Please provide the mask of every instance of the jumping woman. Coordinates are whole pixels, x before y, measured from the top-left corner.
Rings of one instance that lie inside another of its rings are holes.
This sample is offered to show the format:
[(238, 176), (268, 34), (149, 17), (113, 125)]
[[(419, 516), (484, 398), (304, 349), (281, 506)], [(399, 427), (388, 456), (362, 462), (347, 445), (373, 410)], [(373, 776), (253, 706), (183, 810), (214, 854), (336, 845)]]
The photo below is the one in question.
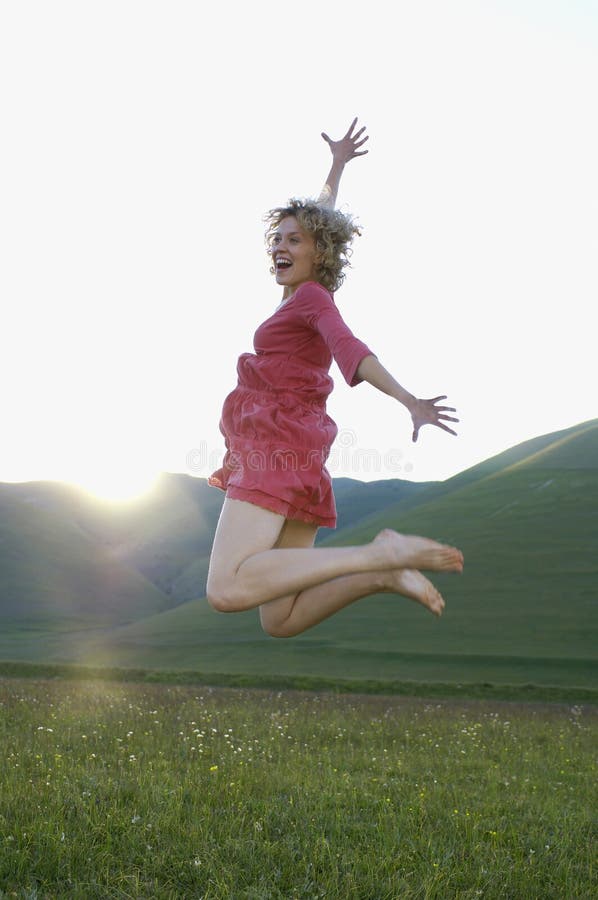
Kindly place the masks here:
[(422, 426), (429, 423), (455, 435), (446, 423), (459, 421), (446, 414), (454, 408), (436, 405), (446, 396), (419, 400), (396, 381), (367, 346), (350, 332), (337, 307), (333, 296), (343, 281), (352, 239), (359, 231), (350, 217), (334, 209), (340, 180), (347, 161), (366, 153), (364, 127), (355, 132), (356, 118), (343, 138), (337, 142), (322, 134), (332, 152), (332, 166), (318, 201), (290, 200), (287, 206), (271, 210), (266, 218), (271, 271), (283, 291), (281, 303), (254, 334), (254, 353), (242, 353), (237, 364), (238, 385), (225, 399), (220, 426), (227, 447), (222, 467), (208, 481), (226, 492), (212, 550), (207, 585), (208, 601), (217, 611), (234, 612), (259, 607), (262, 628), (273, 637), (290, 637), (305, 631), (358, 599), (380, 592), (399, 594), (421, 603), (438, 616), (445, 606), (442, 596), (420, 570), (461, 572), (464, 560), (459, 550), (420, 536), (404, 535), (386, 528), (365, 545), (335, 548), (313, 547), (318, 528), (336, 526), (336, 511), (331, 479), (325, 463), (338, 430), (325, 408), (334, 383), (328, 374), (333, 358), (350, 387), (365, 381), (405, 406), (412, 417), (414, 442)]

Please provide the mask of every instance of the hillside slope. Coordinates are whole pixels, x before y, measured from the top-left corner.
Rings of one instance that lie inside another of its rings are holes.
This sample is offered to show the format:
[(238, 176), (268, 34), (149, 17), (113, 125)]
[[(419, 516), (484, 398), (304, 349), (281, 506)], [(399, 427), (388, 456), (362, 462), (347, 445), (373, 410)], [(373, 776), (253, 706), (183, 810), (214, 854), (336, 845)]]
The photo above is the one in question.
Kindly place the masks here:
[(508, 454), (503, 470), (494, 464), (476, 479), (463, 479), (457, 487), (401, 513), (399, 504), (338, 533), (338, 543), (362, 543), (387, 525), (403, 532), (421, 533), (463, 548), (466, 562), (464, 575), (430, 575), (448, 600), (446, 613), (438, 622), (416, 605), (392, 596), (378, 596), (359, 602), (291, 642), (274, 641), (261, 634), (255, 612), (219, 617), (203, 602), (194, 602), (115, 631), (93, 651), (121, 663), (197, 668), (207, 671), (231, 671), (330, 674), (347, 677), (538, 681), (552, 683), (598, 684), (598, 584), (598, 427), (582, 428), (532, 445), (529, 453)]
[[(532, 438), (502, 452), (442, 482), (423, 483), (421, 489), (411, 495), (403, 496), (396, 503), (386, 506), (385, 512), (390, 516), (403, 514), (417, 507), (431, 503), (443, 496), (453, 493), (491, 476), (502, 473), (515, 466), (536, 465), (541, 458), (551, 459), (562, 468), (595, 469), (598, 465), (598, 419), (593, 419), (566, 429)], [(343, 544), (350, 543), (354, 522), (349, 521), (334, 533), (325, 533), (322, 543), (336, 544), (340, 537)], [(380, 525), (377, 510), (368, 517), (361, 517), (359, 523), (360, 530), (371, 522), (374, 529)]]
[[(448, 600), (445, 615), (438, 621), (417, 605), (392, 595), (379, 595), (356, 603), (293, 641), (274, 641), (261, 632), (256, 611), (226, 616), (214, 613), (203, 599), (194, 599), (169, 609), (157, 605), (142, 615), (107, 623), (101, 631), (82, 630), (48, 640), (41, 633), (10, 643), (10, 628), (0, 638), (0, 657), (28, 659), (43, 647), (42, 658), (226, 672), (308, 674), (372, 679), (528, 682), (594, 686), (598, 685), (598, 420), (527, 442), (443, 483), (404, 490), (399, 486), (385, 493), (383, 484), (369, 485), (341, 484), (338, 492), (348, 511), (359, 508), (360, 520), (327, 538), (327, 543), (345, 545), (369, 540), (383, 527), (423, 534), (459, 546), (465, 554), (464, 575), (430, 575)], [(199, 555), (177, 575), (180, 593), (193, 591), (193, 580), (205, 579), (207, 555)], [(160, 532), (156, 518), (147, 522), (140, 543), (130, 535), (128, 547), (150, 547)]]
[(107, 548), (100, 545), (69, 519), (13, 495), (2, 493), (0, 497), (0, 620), (6, 625), (7, 621), (64, 623), (68, 624), (93, 623), (114, 624), (149, 615), (168, 606), (170, 601), (161, 591), (138, 572), (119, 561)]
[[(163, 473), (148, 494), (126, 503), (101, 501), (76, 486), (54, 482), (32, 482), (17, 484), (0, 484), (0, 617), (28, 620), (75, 616), (115, 622), (150, 613), (204, 595), (209, 553), (224, 494), (208, 485), (206, 480), (182, 474)], [(354, 521), (365, 513), (395, 502), (398, 497), (414, 494), (423, 486), (397, 480), (367, 484), (350, 479), (338, 479), (335, 485), (339, 508), (345, 521)]]

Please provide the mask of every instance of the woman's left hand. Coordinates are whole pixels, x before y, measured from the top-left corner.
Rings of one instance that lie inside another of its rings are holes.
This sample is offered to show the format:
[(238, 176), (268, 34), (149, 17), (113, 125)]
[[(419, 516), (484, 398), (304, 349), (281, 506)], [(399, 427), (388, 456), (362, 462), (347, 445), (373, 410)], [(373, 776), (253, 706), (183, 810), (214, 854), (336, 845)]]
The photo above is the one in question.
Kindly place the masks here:
[(442, 395), (431, 399), (418, 399), (411, 405), (410, 410), (414, 428), (412, 438), (413, 442), (417, 441), (420, 429), (423, 425), (430, 424), (434, 425), (451, 434), (456, 436), (456, 432), (446, 425), (445, 422), (458, 422), (459, 419), (446, 415), (447, 412), (456, 412), (455, 408), (444, 406), (435, 406), (439, 401), (447, 399), (446, 395)]
[(355, 157), (365, 155), (368, 151), (359, 149), (368, 139), (367, 135), (360, 140), (359, 139), (365, 130), (365, 126), (361, 128), (354, 134), (352, 134), (357, 122), (357, 118), (355, 118), (343, 138), (337, 141), (333, 141), (326, 133), (322, 132), (321, 136), (328, 144), (331, 150), (334, 161), (343, 165)]

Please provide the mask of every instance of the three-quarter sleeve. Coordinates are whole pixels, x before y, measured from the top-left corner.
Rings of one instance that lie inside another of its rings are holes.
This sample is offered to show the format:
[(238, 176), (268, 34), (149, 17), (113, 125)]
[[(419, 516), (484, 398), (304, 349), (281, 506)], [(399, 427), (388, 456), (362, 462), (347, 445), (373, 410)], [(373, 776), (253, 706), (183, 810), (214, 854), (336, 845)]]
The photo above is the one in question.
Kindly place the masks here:
[(296, 299), (297, 307), (311, 328), (319, 333), (327, 345), (345, 380), (352, 388), (363, 380), (356, 375), (359, 364), (367, 355), (374, 355), (369, 347), (355, 336), (345, 323), (330, 293), (322, 286), (311, 281), (298, 288)]

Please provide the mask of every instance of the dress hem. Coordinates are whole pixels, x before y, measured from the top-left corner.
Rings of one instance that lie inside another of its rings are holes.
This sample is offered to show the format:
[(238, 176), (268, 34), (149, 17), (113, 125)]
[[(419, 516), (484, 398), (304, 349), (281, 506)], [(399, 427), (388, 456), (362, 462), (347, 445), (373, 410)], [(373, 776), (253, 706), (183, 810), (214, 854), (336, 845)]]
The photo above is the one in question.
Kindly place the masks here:
[[(294, 520), (316, 525), (319, 527), (336, 528), (336, 518), (320, 517), (297, 508), (287, 501), (259, 491), (232, 485), (225, 489), (227, 498), (248, 502), (267, 510), (283, 516), (287, 519)], [(212, 482), (212, 486), (221, 486)]]

